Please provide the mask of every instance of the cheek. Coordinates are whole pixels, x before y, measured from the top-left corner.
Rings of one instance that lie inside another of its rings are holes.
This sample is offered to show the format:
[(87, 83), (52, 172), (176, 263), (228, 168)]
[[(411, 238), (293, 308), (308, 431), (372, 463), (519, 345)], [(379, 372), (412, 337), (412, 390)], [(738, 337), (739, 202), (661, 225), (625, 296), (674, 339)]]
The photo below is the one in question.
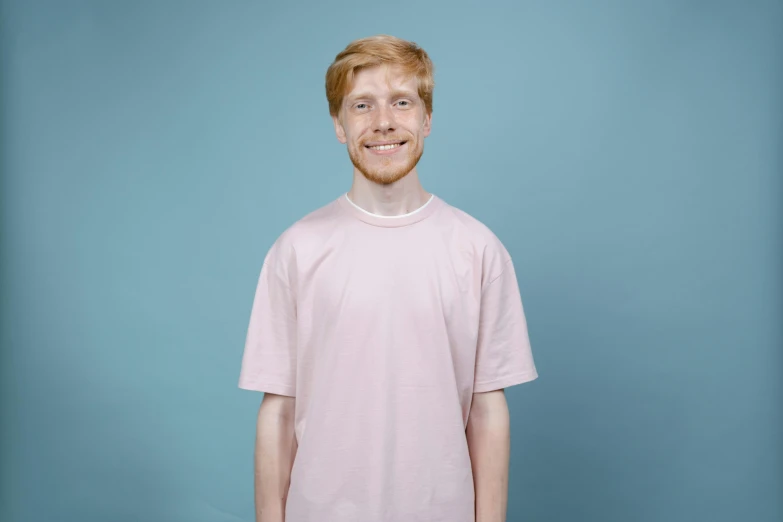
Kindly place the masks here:
[(412, 117), (403, 122), (402, 122), (405, 129), (412, 134), (420, 137), (424, 137), (429, 135), (429, 130), (428, 125), (426, 120), (419, 117)]
[(348, 138), (350, 142), (357, 144), (364, 138), (367, 133), (367, 128), (364, 126), (360, 126), (356, 126), (351, 128), (348, 132)]

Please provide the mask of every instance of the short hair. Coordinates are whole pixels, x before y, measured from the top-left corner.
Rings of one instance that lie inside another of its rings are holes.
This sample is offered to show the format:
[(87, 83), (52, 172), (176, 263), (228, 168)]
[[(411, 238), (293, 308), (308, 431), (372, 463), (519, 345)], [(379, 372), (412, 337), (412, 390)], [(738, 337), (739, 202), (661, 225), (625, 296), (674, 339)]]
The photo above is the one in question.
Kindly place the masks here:
[(378, 35), (355, 40), (336, 56), (334, 61), (327, 70), (325, 85), (330, 114), (338, 117), (344, 97), (352, 87), (355, 75), (362, 69), (386, 64), (400, 67), (405, 75), (417, 79), (419, 96), (422, 100), (428, 114), (432, 114), (432, 100), (434, 85), (434, 66), (427, 53), (415, 43), (387, 35)]

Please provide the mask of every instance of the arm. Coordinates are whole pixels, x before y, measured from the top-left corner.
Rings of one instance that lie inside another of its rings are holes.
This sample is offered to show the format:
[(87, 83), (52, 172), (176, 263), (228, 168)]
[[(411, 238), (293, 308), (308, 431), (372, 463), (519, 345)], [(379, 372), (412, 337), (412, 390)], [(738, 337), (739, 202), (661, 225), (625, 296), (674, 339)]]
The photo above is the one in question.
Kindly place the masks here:
[(258, 415), (255, 454), (255, 494), (256, 522), (284, 522), (285, 507), (293, 462), (297, 447), (294, 429), (294, 414), (295, 398), (265, 393)]
[(476, 522), (505, 522), (508, 496), (508, 476), (510, 453), (510, 431), (509, 412), (503, 389), (494, 391), (474, 394), (466, 431), (474, 479)]

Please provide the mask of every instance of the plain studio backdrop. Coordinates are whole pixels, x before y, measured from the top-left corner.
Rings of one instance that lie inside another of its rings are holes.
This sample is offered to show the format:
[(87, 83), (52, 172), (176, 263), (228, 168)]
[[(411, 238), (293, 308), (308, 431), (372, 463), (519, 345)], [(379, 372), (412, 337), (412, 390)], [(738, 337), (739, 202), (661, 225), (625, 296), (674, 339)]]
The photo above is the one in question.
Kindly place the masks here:
[(255, 285), (265, 252), (285, 227), (349, 189), (352, 169), (345, 150), (335, 139), (324, 93), (324, 72), (338, 51), (355, 38), (385, 33), (416, 41), (429, 52), (436, 65), (433, 128), (419, 169), (425, 188), (483, 221), (500, 237), (514, 257), (540, 379), (507, 391), (512, 417), (509, 522), (780, 522), (783, 518), (782, 392), (783, 296), (783, 6), (782, 2), (626, 1), (445, 2), (53, 1), (6, 0), (1, 3), (2, 299), (0, 517), (3, 522), (94, 521), (226, 522), (253, 519), (253, 448), (260, 395), (237, 389), (240, 361)]

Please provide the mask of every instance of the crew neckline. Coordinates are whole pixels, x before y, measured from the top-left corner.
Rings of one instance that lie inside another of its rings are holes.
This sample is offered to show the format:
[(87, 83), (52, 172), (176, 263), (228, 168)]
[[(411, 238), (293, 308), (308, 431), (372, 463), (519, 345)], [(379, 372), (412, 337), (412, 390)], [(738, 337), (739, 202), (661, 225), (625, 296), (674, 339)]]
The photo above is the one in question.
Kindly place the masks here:
[(440, 206), (443, 202), (436, 195), (432, 194), (426, 203), (420, 207), (406, 214), (391, 216), (385, 216), (369, 212), (359, 206), (349, 199), (347, 192), (338, 198), (338, 204), (345, 210), (354, 217), (364, 222), (375, 226), (391, 228), (410, 225), (416, 223), (425, 219), (434, 213)]

